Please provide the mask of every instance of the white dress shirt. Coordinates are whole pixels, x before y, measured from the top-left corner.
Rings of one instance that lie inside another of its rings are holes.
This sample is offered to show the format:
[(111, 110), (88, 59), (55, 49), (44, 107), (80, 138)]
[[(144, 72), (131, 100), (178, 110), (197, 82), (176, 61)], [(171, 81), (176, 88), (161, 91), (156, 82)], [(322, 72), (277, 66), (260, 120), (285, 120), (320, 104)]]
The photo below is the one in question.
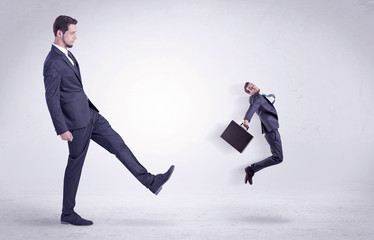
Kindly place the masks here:
[(72, 64), (74, 67), (74, 62), (68, 55), (68, 50), (54, 43), (53, 42), (53, 46), (55, 46), (57, 48), (66, 55), (66, 56)]

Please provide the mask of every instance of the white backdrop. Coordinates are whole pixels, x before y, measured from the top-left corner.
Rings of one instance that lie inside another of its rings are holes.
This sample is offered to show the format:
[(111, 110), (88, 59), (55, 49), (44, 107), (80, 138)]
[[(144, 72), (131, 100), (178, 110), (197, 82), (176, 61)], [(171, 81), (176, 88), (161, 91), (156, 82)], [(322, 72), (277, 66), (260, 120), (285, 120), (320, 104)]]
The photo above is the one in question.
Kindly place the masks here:
[[(44, 60), (50, 49), (53, 40), (52, 23), (59, 14), (69, 15), (77, 19), (78, 38), (71, 50), (79, 62), (86, 93), (115, 130), (119, 132), (142, 164), (153, 173), (163, 172), (172, 164), (176, 165), (175, 173), (165, 191), (187, 194), (198, 192), (215, 192), (244, 188), (244, 166), (270, 155), (270, 149), (260, 131), (260, 124), (255, 114), (249, 131), (256, 137), (243, 154), (237, 153), (219, 137), (230, 120), (241, 121), (248, 107), (248, 97), (243, 91), (243, 82), (250, 81), (256, 83), (264, 93), (273, 93), (278, 97), (275, 105), (278, 111), (285, 158), (282, 164), (256, 173), (254, 187), (270, 190), (277, 188), (303, 188), (318, 189), (322, 186), (341, 191), (348, 188), (365, 189), (373, 184), (373, 160), (372, 153), (374, 111), (372, 103), (374, 47), (374, 1), (344, 0), (297, 1), (293, 0), (201, 1), (186, 0), (180, 1), (23, 1), (1, 0), (0, 8), (2, 26), (0, 41), (2, 48), (0, 62), (0, 132), (0, 194), (62, 193), (63, 173), (67, 158), (67, 144), (56, 136), (45, 102), (42, 69)], [(82, 175), (80, 193), (102, 194), (120, 192), (124, 193), (146, 191), (115, 158), (92, 141)]]

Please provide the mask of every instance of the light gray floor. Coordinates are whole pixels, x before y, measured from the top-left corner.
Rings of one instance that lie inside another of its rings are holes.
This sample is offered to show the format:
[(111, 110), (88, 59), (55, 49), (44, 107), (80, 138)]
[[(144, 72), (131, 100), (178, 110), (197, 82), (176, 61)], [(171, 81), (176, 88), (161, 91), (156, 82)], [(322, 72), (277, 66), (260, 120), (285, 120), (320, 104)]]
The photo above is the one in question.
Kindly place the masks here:
[(351, 239), (373, 239), (374, 231), (374, 215), (373, 192), (353, 190), (341, 191), (329, 191), (289, 190), (267, 191), (263, 189), (247, 188), (243, 187), (230, 192), (225, 192), (210, 194), (176, 194), (166, 190), (156, 197), (149, 193), (144, 191), (123, 196), (118, 195), (96, 196), (79, 196), (78, 212), (83, 216), (93, 220), (95, 225), (88, 227), (77, 227), (69, 225), (63, 225), (59, 223), (59, 207), (61, 203), (61, 195), (47, 196), (0, 196), (0, 239), (71, 239), (207, 239)]
[[(0, 5), (0, 18), (3, 22), (0, 43), (2, 47), (0, 62), (0, 131), (3, 136), (0, 140), (0, 240), (79, 239), (205, 239), (272, 239), (324, 239), (374, 239), (374, 190), (372, 144), (374, 140), (373, 69), (374, 53), (374, 0), (316, 0), (186, 1), (121, 0), (89, 1), (1, 0)], [(65, 226), (59, 223), (63, 175), (67, 159), (67, 145), (56, 136), (45, 101), (42, 66), (53, 40), (52, 23), (59, 14), (70, 15), (78, 20), (78, 39), (72, 51), (79, 61), (86, 93), (128, 145), (143, 165), (153, 173), (163, 172), (173, 163), (178, 171), (157, 198), (145, 190), (117, 160), (96, 144), (91, 143), (80, 183), (76, 212), (96, 223), (90, 227)], [(248, 97), (242, 90), (245, 81), (253, 81), (266, 93), (275, 93), (285, 158), (282, 164), (256, 175), (255, 185), (250, 187), (243, 184), (243, 170), (246, 165), (269, 156), (270, 150), (262, 135), (258, 117), (254, 116), (249, 130), (255, 137), (244, 153), (240, 155), (219, 137), (230, 120), (241, 121), (248, 108)]]

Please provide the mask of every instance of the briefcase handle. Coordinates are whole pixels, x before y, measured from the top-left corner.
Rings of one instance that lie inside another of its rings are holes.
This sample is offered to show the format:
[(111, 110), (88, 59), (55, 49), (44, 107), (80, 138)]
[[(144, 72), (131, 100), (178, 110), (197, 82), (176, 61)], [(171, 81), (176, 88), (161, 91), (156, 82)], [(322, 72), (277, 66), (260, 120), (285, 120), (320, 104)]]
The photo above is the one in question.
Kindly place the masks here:
[(246, 128), (243, 124), (242, 122), (240, 125), (241, 126), (248, 131), (249, 127)]

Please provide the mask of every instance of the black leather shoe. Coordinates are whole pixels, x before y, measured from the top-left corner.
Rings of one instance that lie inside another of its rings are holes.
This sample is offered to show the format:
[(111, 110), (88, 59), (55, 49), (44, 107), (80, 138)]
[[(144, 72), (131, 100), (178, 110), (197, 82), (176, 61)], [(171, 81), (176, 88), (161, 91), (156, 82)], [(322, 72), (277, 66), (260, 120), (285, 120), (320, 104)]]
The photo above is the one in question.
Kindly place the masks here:
[(62, 213), (61, 216), (61, 223), (64, 224), (70, 224), (78, 226), (85, 226), (92, 225), (93, 223), (92, 221), (88, 220), (85, 219), (78, 215), (77, 213), (73, 212), (72, 214), (66, 215)]
[(245, 179), (245, 185), (248, 181), (250, 184), (251, 186), (253, 182), (252, 181), (253, 175), (254, 177), (254, 172), (252, 168), (249, 166), (246, 168), (245, 169), (246, 174)]
[(161, 191), (163, 185), (168, 181), (174, 170), (175, 166), (173, 165), (172, 165), (167, 172), (163, 174), (159, 174), (155, 176), (153, 181), (150, 187), (149, 186), (150, 191), (156, 195)]

